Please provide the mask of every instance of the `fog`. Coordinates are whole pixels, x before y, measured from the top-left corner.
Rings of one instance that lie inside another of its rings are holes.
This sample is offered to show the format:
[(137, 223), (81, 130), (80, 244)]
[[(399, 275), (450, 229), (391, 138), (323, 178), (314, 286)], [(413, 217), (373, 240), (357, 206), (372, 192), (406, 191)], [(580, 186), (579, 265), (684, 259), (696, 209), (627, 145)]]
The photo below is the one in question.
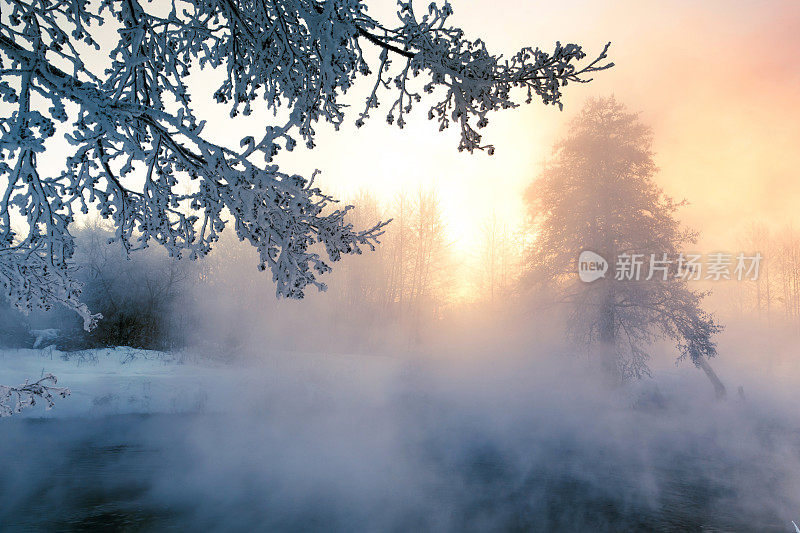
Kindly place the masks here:
[[(156, 244), (129, 254), (113, 238), (116, 229), (90, 209), (69, 222), (76, 246), (68, 271), (82, 287), (81, 301), (104, 318), (89, 332), (75, 312), (56, 306), (23, 315), (0, 299), (0, 416), (8, 387), (54, 374), (71, 393), (47, 409), (42, 397), (0, 418), (0, 531), (165, 531), (792, 531), (800, 517), (800, 238), (797, 225), (798, 180), (797, 6), (789, 1), (728, 3), (572, 2), (541, 7), (526, 0), (507, 0), (499, 10), (462, 2), (452, 20), (500, 53), (533, 43), (581, 42), (591, 58), (610, 40), (614, 68), (596, 73), (595, 81), (565, 87), (564, 107), (535, 105), (496, 113), (484, 131), (498, 155), (458, 153), (458, 131), (439, 132), (416, 107), (403, 132), (384, 123), (386, 102), (364, 128), (356, 128), (351, 109), (343, 125), (317, 124), (316, 149), (284, 150), (268, 163), (307, 177), (320, 167), (320, 188), (340, 200), (326, 209), (353, 205), (344, 222), (362, 230), (391, 219), (375, 248), (341, 258), (298, 301), (276, 298), (275, 271), (259, 271), (257, 250), (236, 238), (232, 217), (206, 258), (171, 257)], [(195, 69), (186, 78), (211, 140), (234, 147), (247, 129), (280, 122), (264, 108), (233, 121), (230, 108), (210, 101), (223, 75)], [(38, 167), (55, 176), (68, 149), (59, 127)], [(375, 81), (371, 78), (340, 97), (359, 110)], [(580, 253), (597, 255), (595, 279), (581, 279)], [(625, 270), (619, 255), (641, 254), (644, 275)], [(683, 255), (696, 253), (706, 270), (693, 277)], [(372, 4), (376, 16), (393, 19), (396, 5)], [(652, 279), (654, 260), (670, 256), (663, 278)], [(188, 182), (184, 167), (165, 165), (180, 187)], [(20, 202), (4, 224), (24, 226)], [(326, 258), (319, 233), (311, 229), (312, 250)], [(128, 224), (132, 238), (151, 220)], [(107, 55), (86, 61), (110, 67)], [(378, 48), (364, 52), (370, 62), (378, 58)], [(197, 208), (175, 204), (173, 214)], [(286, 242), (269, 252), (285, 253)]]
[[(744, 281), (697, 282), (713, 291), (704, 303), (726, 327), (717, 337), (718, 354), (710, 361), (729, 393), (718, 401), (707, 378), (689, 359), (679, 360), (674, 344), (663, 339), (648, 346), (650, 375), (609, 387), (597, 355), (569, 336), (570, 312), (543, 292), (530, 289), (513, 240), (487, 230), (482, 256), (497, 259), (466, 268), (455, 250), (439, 255), (416, 242), (425, 234), (419, 213), (435, 205), (435, 191), (408, 194), (408, 257), (399, 247), (402, 223), (389, 227), (377, 251), (343, 260), (326, 280), (330, 289), (298, 301), (279, 300), (254, 264), (254, 253), (247, 245), (225, 237), (207, 260), (175, 262), (156, 249), (126, 257), (105, 241), (102, 224), (88, 225), (78, 233), (82, 264), (93, 266), (83, 295), (109, 317), (92, 335), (66, 335), (55, 343), (65, 353), (117, 344), (177, 352), (186, 366), (210, 367), (215, 379), (203, 383), (203, 402), (191, 410), (158, 408), (119, 415), (90, 410), (78, 417), (60, 415), (60, 409), (92, 392), (73, 386), (73, 397), (59, 400), (53, 411), (25, 411), (30, 416), (2, 420), (0, 496), (0, 523), (7, 529), (83, 530), (104, 525), (132, 530), (208, 529), (230, 531), (273, 529), (294, 531), (495, 530), (735, 530), (788, 531), (800, 512), (800, 427), (796, 414), (800, 399), (796, 317), (780, 298), (765, 305), (758, 289), (780, 291), (783, 268), (773, 260), (767, 285)], [(8, 342), (31, 345), (25, 328), (57, 326), (64, 331), (79, 330), (79, 321), (62, 310), (25, 317), (17, 328), (4, 327)], [(364, 192), (352, 220), (396, 217), (397, 204), (382, 204)], [(418, 253), (436, 260), (424, 268)]]
[[(220, 384), (205, 412), (44, 420), (22, 419), (4, 420), (2, 446), (4, 471), (0, 485), (0, 522), (9, 528), (84, 529), (101, 524), (141, 529), (421, 530), (651, 530), (748, 529), (787, 531), (800, 507), (800, 431), (796, 416), (798, 396), (794, 337), (773, 338), (768, 352), (760, 342), (744, 340), (768, 336), (751, 325), (733, 325), (722, 337), (717, 370), (731, 390), (741, 385), (745, 393), (717, 403), (706, 379), (691, 365), (675, 366), (668, 347), (657, 348), (652, 377), (609, 392), (583, 357), (571, 354), (555, 331), (559, 316), (507, 311), (461, 318), (437, 337), (408, 349), (393, 346), (343, 354), (331, 351), (274, 351), (265, 331), (293, 323), (282, 312), (258, 318), (234, 373), (220, 372)], [(321, 319), (308, 326), (335, 339), (337, 335)]]

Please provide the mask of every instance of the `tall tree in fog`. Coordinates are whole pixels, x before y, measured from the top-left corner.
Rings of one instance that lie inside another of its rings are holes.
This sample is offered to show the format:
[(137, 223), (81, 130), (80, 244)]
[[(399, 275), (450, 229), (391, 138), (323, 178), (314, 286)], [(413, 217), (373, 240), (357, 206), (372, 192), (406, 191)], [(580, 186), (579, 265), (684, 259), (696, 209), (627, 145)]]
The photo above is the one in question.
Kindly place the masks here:
[(78, 248), (75, 261), (79, 266), (77, 277), (83, 285), (83, 300), (91, 307), (103, 314), (104, 320), (90, 332), (78, 330), (69, 333), (73, 347), (126, 346), (163, 350), (178, 346), (192, 330), (188, 321), (192, 308), (187, 298), (191, 283), (197, 276), (198, 262), (171, 260), (162, 249), (152, 248), (131, 256), (109, 241), (113, 234), (112, 230), (95, 219), (76, 229), (75, 237)]
[[(335, 276), (332, 281), (336, 295), (342, 298), (342, 302), (355, 312), (359, 306), (364, 306), (367, 312), (374, 312), (386, 291), (386, 260), (385, 255), (387, 251), (380, 247), (376, 252), (365, 255), (355, 254), (361, 256), (344, 262), (340, 265), (341, 275)], [(348, 213), (348, 220), (355, 227), (362, 227), (370, 222), (385, 217), (376, 197), (368, 191), (362, 190), (348, 201), (357, 207)]]
[[(349, 303), (369, 307), (373, 318), (379, 314), (419, 331), (423, 319), (433, 316), (445, 301), (449, 285), (453, 279), (453, 263), (446, 235), (444, 219), (436, 189), (420, 187), (412, 196), (401, 191), (385, 209), (380, 209), (375, 199), (368, 194), (361, 193), (355, 202), (358, 207), (351, 212), (351, 219), (356, 225), (359, 216), (366, 217), (376, 214), (392, 220), (381, 239), (382, 243), (378, 250), (367, 257), (349, 258), (339, 270), (347, 273), (344, 285), (352, 288), (349, 292), (358, 296)], [(342, 278), (334, 275), (333, 291), (340, 294), (342, 288), (337, 286)], [(379, 309), (370, 308), (374, 303), (380, 303)], [(371, 206), (363, 210), (360, 205)]]
[(419, 187), (413, 205), (412, 217), (409, 225), (411, 241), (411, 254), (412, 262), (410, 266), (411, 282), (408, 304), (414, 323), (415, 332), (419, 334), (425, 313), (435, 314), (443, 302), (447, 286), (452, 279), (452, 271), (453, 265), (450, 260), (449, 244), (446, 239), (446, 229), (438, 196), (435, 189), (425, 189)]
[[(590, 100), (569, 125), (569, 132), (555, 145), (552, 157), (539, 177), (528, 189), (527, 200), (537, 236), (532, 249), (529, 282), (550, 288), (558, 301), (569, 308), (568, 328), (571, 337), (586, 345), (595, 356), (600, 357), (603, 369), (614, 382), (649, 373), (647, 347), (659, 339), (666, 338), (676, 341), (680, 359), (688, 359), (705, 370), (714, 383), (718, 395), (724, 394), (724, 388), (708, 365), (707, 359), (716, 355), (714, 335), (721, 327), (699, 306), (704, 294), (691, 290), (684, 278), (678, 276), (675, 262), (685, 245), (694, 242), (695, 235), (681, 227), (674, 214), (680, 205), (664, 194), (652, 179), (656, 171), (651, 148), (652, 131), (613, 97)], [(610, 265), (606, 276), (589, 283), (579, 280), (576, 260), (585, 249), (602, 255)], [(625, 254), (642, 254), (645, 263), (639, 280), (614, 279), (617, 258)], [(651, 256), (663, 261), (666, 253), (667, 262), (656, 263), (663, 269), (649, 271)]]
[(389, 270), (388, 289), (385, 302), (387, 308), (396, 307), (402, 312), (405, 301), (404, 297), (407, 279), (407, 267), (409, 255), (409, 245), (410, 237), (409, 233), (410, 201), (405, 192), (401, 191), (396, 197), (391, 209), (393, 213), (392, 224), (383, 241), (383, 248), (388, 252), (389, 262)]
[(507, 297), (513, 285), (518, 278), (519, 263), (522, 256), (521, 251), (525, 245), (524, 237), (520, 231), (510, 231), (506, 223), (500, 223), (495, 212), (482, 224), (481, 233), (482, 242), (478, 249), (478, 256), (476, 276), (476, 284), (483, 300), (493, 303)]
[[(453, 124), (459, 132), (458, 150), (494, 150), (479, 134), (491, 112), (534, 100), (560, 106), (563, 86), (604, 68), (607, 46), (595, 60), (578, 65), (586, 55), (579, 45), (557, 43), (552, 53), (527, 47), (506, 58), (490, 53), (484, 43), (450, 24), (451, 5), (431, 3), (424, 13), (417, 13), (411, 1), (397, 1), (396, 20), (379, 21), (370, 16), (365, 2), (358, 0), (195, 1), (145, 2), (138, 0), (0, 0), (0, 96), (5, 110), (0, 123), (0, 285), (5, 297), (24, 310), (59, 302), (79, 312), (90, 329), (98, 319), (79, 299), (80, 285), (72, 275), (75, 244), (71, 229), (77, 213), (95, 210), (114, 227), (114, 237), (128, 252), (157, 242), (173, 255), (205, 256), (231, 220), (235, 234), (258, 250), (258, 267), (269, 271), (280, 295), (300, 298), (308, 287), (325, 288), (319, 278), (339, 256), (373, 246), (381, 226), (358, 230), (344, 221), (347, 208), (335, 208), (332, 198), (313, 185), (313, 176), (300, 176), (280, 169), (273, 159), (280, 149), (292, 151), (299, 141), (313, 149), (319, 122), (331, 123), (337, 131), (345, 121), (346, 106), (340, 98), (360, 78), (372, 76), (372, 89), (353, 121), (361, 127), (385, 96), (388, 101), (386, 120), (402, 128), (413, 106), (429, 97), (428, 115), (442, 131)], [(231, 119), (262, 113), (267, 125), (223, 144), (205, 127), (202, 87), (190, 87), (189, 78), (202, 69), (214, 69), (213, 101), (228, 108)], [(67, 150), (52, 140), (65, 134), (70, 146)], [(321, 243), (328, 261), (315, 249)]]
[(790, 225), (782, 231), (777, 240), (776, 268), (779, 282), (780, 298), (783, 303), (784, 317), (789, 321), (794, 324), (796, 328), (800, 327), (800, 232)]

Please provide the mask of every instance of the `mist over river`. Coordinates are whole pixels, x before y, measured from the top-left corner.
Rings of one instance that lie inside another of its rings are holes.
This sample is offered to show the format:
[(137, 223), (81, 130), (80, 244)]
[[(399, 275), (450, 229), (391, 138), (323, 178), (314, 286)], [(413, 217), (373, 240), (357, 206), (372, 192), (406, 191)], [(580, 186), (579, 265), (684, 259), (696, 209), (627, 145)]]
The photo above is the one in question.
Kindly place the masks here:
[(698, 385), (697, 397), (660, 387), (599, 397), (591, 386), (569, 387), (576, 377), (550, 373), (528, 386), (530, 377), (503, 364), (491, 371), (439, 375), (402, 365), (395, 371), (356, 378), (316, 362), (313, 377), (304, 371), (281, 371), (262, 388), (230, 392), (230, 410), (172, 414), (135, 414), (73, 418), (16, 418), (3, 420), (0, 442), (0, 530), (5, 531), (85, 531), (101, 525), (118, 531), (269, 531), (790, 531), (800, 509), (800, 431), (776, 411), (765, 411), (754, 401), (710, 402), (707, 384), (682, 377), (680, 381)]

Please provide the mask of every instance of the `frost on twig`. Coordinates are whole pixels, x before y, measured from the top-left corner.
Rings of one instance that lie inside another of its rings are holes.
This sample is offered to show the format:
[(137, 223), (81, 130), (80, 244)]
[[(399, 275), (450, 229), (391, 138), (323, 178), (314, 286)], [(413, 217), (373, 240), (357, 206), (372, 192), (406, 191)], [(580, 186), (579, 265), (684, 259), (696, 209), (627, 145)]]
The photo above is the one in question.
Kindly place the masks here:
[(0, 417), (7, 417), (20, 412), (25, 408), (34, 406), (38, 398), (45, 402), (45, 408), (49, 411), (55, 404), (53, 399), (57, 396), (64, 398), (71, 394), (69, 388), (56, 387), (57, 379), (54, 375), (49, 373), (34, 383), (29, 383), (27, 379), (24, 383), (16, 387), (0, 385)]
[[(173, 0), (167, 3), (132, 0), (0, 0), (0, 107), (11, 111), (0, 116), (0, 175), (6, 183), (0, 190), (0, 287), (11, 302), (24, 310), (60, 303), (80, 313), (88, 330), (99, 319), (80, 300), (80, 286), (72, 275), (75, 244), (69, 228), (77, 215), (95, 210), (114, 227), (114, 239), (130, 252), (157, 242), (173, 256), (203, 257), (210, 252), (226, 225), (258, 251), (258, 267), (271, 273), (278, 295), (300, 299), (309, 286), (326, 289), (319, 276), (331, 270), (328, 262), (376, 246), (384, 224), (355, 229), (346, 219), (348, 209), (313, 185), (314, 177), (283, 172), (272, 160), (281, 149), (292, 151), (299, 141), (314, 148), (316, 123), (323, 121), (340, 128), (347, 108), (340, 100), (359, 77), (376, 76), (375, 87), (356, 123), (363, 124), (385, 90), (394, 94), (387, 120), (403, 128), (406, 115), (423, 97), (410, 80), (420, 77), (422, 92), (434, 101), (428, 113), (442, 131), (454, 122), (460, 129), (459, 150), (492, 150), (477, 131), (487, 124), (489, 112), (519, 106), (512, 89), (520, 89), (523, 101), (560, 105), (562, 87), (608, 67), (605, 48), (593, 62), (576, 66), (586, 55), (578, 44), (557, 45), (552, 53), (526, 47), (508, 59), (489, 53), (482, 40), (472, 40), (446, 22), (452, 11), (449, 3), (431, 4), (426, 15), (418, 18), (410, 2), (398, 1), (398, 19), (389, 25), (371, 18), (360, 0)], [(214, 69), (222, 80), (212, 95), (218, 104), (229, 106), (231, 119), (260, 111), (286, 118), (228, 145), (217, 144), (206, 132), (187, 85), (189, 76), (200, 69)], [(70, 143), (61, 165), (39, 165), (39, 159), (49, 150), (58, 129)], [(380, 48), (379, 65), (370, 65), (363, 43)], [(391, 74), (394, 57), (401, 59), (399, 73)], [(92, 54), (106, 54), (105, 61), (87, 61)]]

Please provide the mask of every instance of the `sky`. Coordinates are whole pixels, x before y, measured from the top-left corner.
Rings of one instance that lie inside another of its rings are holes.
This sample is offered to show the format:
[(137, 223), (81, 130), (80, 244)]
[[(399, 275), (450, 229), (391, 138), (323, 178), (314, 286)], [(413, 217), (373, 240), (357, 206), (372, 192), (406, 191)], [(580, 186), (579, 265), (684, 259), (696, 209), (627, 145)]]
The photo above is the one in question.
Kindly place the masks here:
[[(690, 227), (701, 232), (697, 251), (741, 251), (741, 237), (752, 222), (762, 222), (778, 229), (791, 224), (799, 227), (800, 183), (798, 176), (800, 149), (800, 32), (800, 5), (795, 1), (718, 0), (661, 2), (653, 0), (531, 2), (527, 0), (496, 0), (489, 2), (454, 0), (451, 21), (472, 36), (484, 39), (491, 52), (509, 55), (528, 45), (551, 51), (555, 41), (579, 43), (592, 59), (610, 41), (609, 59), (615, 63), (614, 68), (596, 74), (593, 82), (565, 87), (564, 110), (536, 103), (492, 114), (483, 140), (496, 146), (496, 155), (459, 153), (457, 128), (439, 132), (436, 123), (427, 121), (425, 101), (417, 105), (404, 131), (385, 124), (385, 109), (378, 110), (361, 130), (353, 125), (375, 78), (365, 78), (342, 100), (352, 105), (339, 133), (327, 124), (317, 125), (316, 149), (299, 148), (275, 159), (283, 171), (308, 176), (317, 168), (322, 171), (317, 183), (325, 190), (345, 199), (364, 189), (388, 204), (401, 190), (412, 194), (420, 186), (437, 188), (452, 246), (464, 255), (479, 254), (484, 227), (493, 216), (510, 230), (524, 222), (523, 193), (535, 179), (559, 134), (588, 97), (613, 95), (653, 128), (655, 160), (660, 170), (655, 180), (673, 197), (689, 201), (678, 215)], [(262, 132), (264, 117), (248, 121), (227, 119), (227, 107), (213, 104), (214, 74), (189, 86), (201, 116), (208, 119), (214, 136), (224, 143), (236, 147), (243, 136)], [(390, 24), (396, 19), (394, 0), (368, 0), (371, 15)]]
[[(655, 180), (672, 196), (690, 202), (680, 215), (687, 225), (701, 232), (699, 248), (736, 250), (740, 236), (752, 222), (760, 221), (778, 228), (797, 221), (800, 187), (797, 172), (800, 141), (800, 55), (800, 6), (795, 2), (767, 1), (722, 2), (594, 1), (532, 2), (524, 0), (497, 0), (490, 2), (453, 1), (453, 21), (472, 36), (484, 38), (491, 52), (509, 54), (528, 44), (550, 50), (556, 41), (581, 43), (591, 57), (611, 40), (610, 58), (616, 67), (597, 74), (591, 83), (566, 87), (563, 111), (538, 103), (493, 114), (484, 139), (497, 147), (496, 155), (457, 153), (458, 133), (454, 128), (439, 134), (435, 124), (424, 119), (428, 108), (421, 105), (405, 130), (387, 126), (380, 112), (359, 131), (352, 125), (357, 106), (340, 132), (321, 126), (314, 151), (300, 150), (277, 159), (287, 171), (323, 170), (319, 183), (345, 197), (365, 188), (387, 202), (401, 190), (413, 191), (420, 186), (436, 186), (455, 248), (466, 252), (479, 246), (482, 226), (494, 214), (511, 227), (524, 220), (523, 194), (535, 177), (569, 119), (588, 97), (614, 95), (653, 128), (655, 159), (660, 171)], [(392, 21), (395, 2), (383, 1), (370, 3), (372, 16)], [(358, 86), (347, 99), (360, 107), (364, 94)], [(374, 82), (365, 79), (364, 90)]]

